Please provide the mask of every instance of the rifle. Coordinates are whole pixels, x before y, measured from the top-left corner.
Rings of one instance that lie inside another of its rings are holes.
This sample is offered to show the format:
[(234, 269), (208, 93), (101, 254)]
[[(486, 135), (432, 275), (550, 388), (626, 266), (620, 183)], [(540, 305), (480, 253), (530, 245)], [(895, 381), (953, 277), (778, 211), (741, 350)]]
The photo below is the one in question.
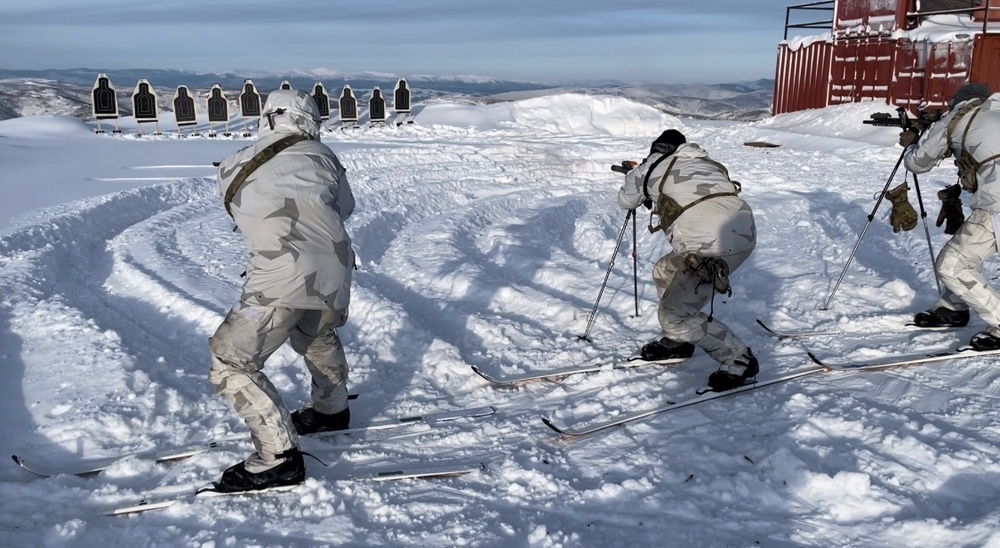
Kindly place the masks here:
[(924, 111), (920, 111), (916, 119), (911, 119), (904, 108), (898, 107), (896, 117), (889, 113), (882, 112), (870, 114), (869, 120), (865, 120), (861, 123), (876, 126), (895, 127), (899, 127), (905, 130), (911, 130), (917, 133), (922, 133), (932, 124), (940, 119), (943, 112), (939, 109), (933, 112)]

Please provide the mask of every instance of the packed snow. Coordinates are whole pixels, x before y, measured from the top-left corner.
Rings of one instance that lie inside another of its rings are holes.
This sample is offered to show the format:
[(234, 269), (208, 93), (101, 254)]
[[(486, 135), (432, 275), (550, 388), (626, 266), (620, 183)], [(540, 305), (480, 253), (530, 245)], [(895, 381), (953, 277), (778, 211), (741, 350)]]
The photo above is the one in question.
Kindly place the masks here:
[[(211, 163), (248, 144), (236, 119), (231, 137), (179, 136), (168, 123), (155, 130), (123, 119), (122, 134), (95, 134), (96, 123), (36, 115), (0, 123), (0, 361), (6, 381), (0, 387), (0, 449), (52, 467), (236, 435), (239, 443), (169, 464), (127, 455), (97, 475), (39, 477), (10, 462), (0, 468), (0, 546), (67, 546), (1000, 546), (999, 368), (986, 357), (869, 372), (820, 373), (651, 417), (583, 439), (564, 439), (541, 422), (581, 426), (667, 405), (700, 389), (717, 365), (701, 351), (683, 365), (611, 369), (508, 389), (492, 385), (471, 368), (501, 375), (582, 365), (620, 363), (659, 333), (651, 266), (669, 247), (661, 234), (648, 234), (646, 211), (638, 212), (634, 284), (632, 228), (615, 202), (622, 177), (608, 166), (644, 157), (653, 138), (668, 127), (678, 128), (728, 167), (755, 211), (760, 239), (754, 255), (733, 277), (734, 295), (715, 299), (715, 314), (751, 346), (761, 361), (761, 380), (814, 367), (805, 351), (831, 359), (865, 359), (955, 348), (984, 326), (978, 321), (959, 331), (914, 331), (903, 327), (912, 314), (933, 304), (937, 293), (925, 228), (893, 234), (885, 201), (858, 239), (900, 153), (894, 129), (861, 124), (869, 114), (893, 108), (871, 102), (784, 115), (753, 123), (713, 122), (673, 117), (626, 99), (569, 93), (491, 105), (433, 104), (418, 109), (414, 125), (333, 129), (322, 135), (346, 166), (359, 205), (348, 224), (358, 251), (350, 322), (341, 330), (351, 366), (353, 423), (493, 405), (493, 416), (302, 441), (303, 448), (331, 466), (307, 458), (308, 480), (287, 493), (189, 500), (161, 510), (112, 518), (105, 510), (208, 483), (252, 451), (244, 424), (209, 387), (207, 341), (239, 294), (246, 252), (218, 197)], [(272, 357), (267, 371), (292, 410), (308, 403), (309, 381), (302, 361), (286, 346)], [(346, 474), (455, 462), (482, 463), (478, 471), (459, 477), (379, 482)], [(934, 252), (948, 239), (935, 224), (938, 189), (955, 182), (954, 168), (947, 162), (919, 179)], [(775, 328), (833, 330), (835, 334), (780, 341), (755, 324), (757, 317)], [(833, 287), (855, 246), (857, 251), (836, 293)], [(996, 279), (998, 262), (989, 261), (988, 277)]]

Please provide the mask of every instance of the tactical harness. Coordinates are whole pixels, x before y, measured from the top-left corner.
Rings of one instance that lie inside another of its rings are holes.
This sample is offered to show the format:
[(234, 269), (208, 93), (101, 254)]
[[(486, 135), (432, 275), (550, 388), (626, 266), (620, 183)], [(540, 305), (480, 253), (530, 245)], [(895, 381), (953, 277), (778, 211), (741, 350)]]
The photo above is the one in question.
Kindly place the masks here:
[(229, 186), (225, 195), (224, 202), (225, 209), (232, 219), (233, 215), (231, 208), (231, 202), (234, 197), (246, 180), (253, 172), (282, 151), (298, 142), (311, 139), (309, 137), (301, 135), (289, 135), (269, 145), (258, 153), (244, 164)]
[[(741, 189), (741, 184), (737, 181), (729, 181), (735, 186), (736, 190), (732, 192), (725, 192), (713, 193), (699, 198), (683, 206), (663, 192), (663, 188), (678, 158), (674, 155), (658, 184), (658, 199), (651, 209), (648, 230), (652, 233), (669, 228), (685, 211), (709, 199), (727, 196), (737, 196)], [(647, 173), (643, 183), (643, 191), (646, 201), (653, 202), (648, 190), (649, 176), (659, 162), (667, 157), (663, 156), (652, 165)], [(728, 170), (722, 164), (703, 157), (701, 160), (713, 165), (729, 180)], [(659, 216), (659, 222), (654, 226), (652, 219), (653, 215)]]
[(995, 154), (978, 162), (966, 148), (967, 136), (978, 113), (982, 111), (981, 106), (984, 101), (980, 99), (969, 102), (960, 108), (947, 127), (947, 135), (949, 150), (953, 150), (953, 134), (959, 122), (970, 110), (975, 110), (967, 123), (962, 135), (961, 149), (960, 154), (955, 160), (955, 164), (958, 169), (959, 182), (964, 190), (973, 193), (978, 189), (977, 172), (986, 163), (1000, 159), (1000, 154)]

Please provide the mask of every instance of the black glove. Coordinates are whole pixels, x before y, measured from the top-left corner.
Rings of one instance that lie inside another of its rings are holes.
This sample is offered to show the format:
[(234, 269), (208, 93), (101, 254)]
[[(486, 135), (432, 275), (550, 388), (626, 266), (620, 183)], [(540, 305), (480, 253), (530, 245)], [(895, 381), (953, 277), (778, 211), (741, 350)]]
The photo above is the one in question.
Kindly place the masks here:
[(907, 195), (908, 185), (904, 183), (895, 188), (886, 192), (886, 198), (890, 200), (892, 204), (892, 210), (890, 216), (890, 222), (893, 228), (893, 232), (908, 231), (913, 229), (917, 226), (918, 218), (916, 212), (908, 200)]
[(919, 139), (920, 135), (915, 129), (908, 129), (901, 132), (899, 136), (899, 145), (905, 148)]
[(962, 189), (959, 184), (954, 184), (938, 192), (938, 196), (942, 203), (941, 209), (937, 217), (936, 226), (939, 227), (946, 222), (944, 232), (949, 235), (954, 235), (965, 220), (964, 212), (962, 208), (961, 195)]

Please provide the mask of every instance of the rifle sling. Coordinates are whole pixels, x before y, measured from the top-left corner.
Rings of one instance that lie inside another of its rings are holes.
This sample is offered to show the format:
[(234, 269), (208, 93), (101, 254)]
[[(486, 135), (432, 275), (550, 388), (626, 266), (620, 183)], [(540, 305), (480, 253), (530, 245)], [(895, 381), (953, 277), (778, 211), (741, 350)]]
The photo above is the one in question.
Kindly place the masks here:
[(231, 201), (250, 175), (257, 169), (285, 149), (301, 141), (307, 140), (310, 138), (302, 135), (289, 135), (269, 145), (244, 164), (229, 186), (224, 199), (224, 205), (227, 212), (232, 219), (233, 215), (231, 208)]

